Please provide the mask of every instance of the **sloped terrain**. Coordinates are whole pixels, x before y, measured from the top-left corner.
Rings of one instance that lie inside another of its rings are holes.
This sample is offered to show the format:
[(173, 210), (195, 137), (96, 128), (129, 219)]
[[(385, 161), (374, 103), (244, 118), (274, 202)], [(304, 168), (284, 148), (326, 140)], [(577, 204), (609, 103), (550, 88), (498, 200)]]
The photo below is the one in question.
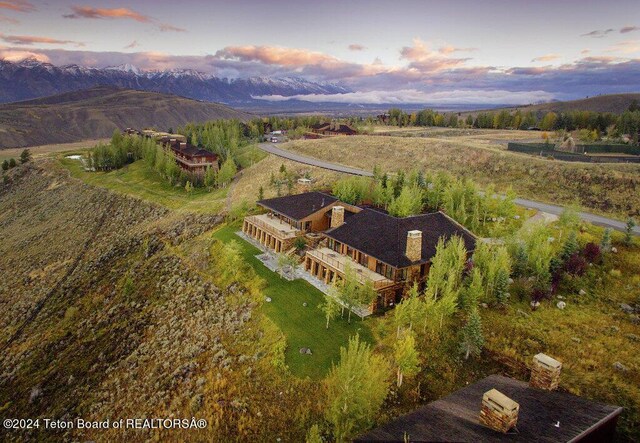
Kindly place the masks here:
[[(268, 329), (251, 315), (255, 302), (238, 287), (219, 289), (193, 263), (206, 260), (206, 241), (193, 261), (178, 251), (220, 222), (219, 216), (175, 214), (163, 208), (86, 185), (56, 167), (54, 161), (12, 169), (9, 183), (0, 187), (0, 266), (3, 276), (0, 286), (0, 411), (3, 417), (101, 420), (125, 418), (205, 418), (209, 425), (202, 431), (174, 431), (172, 437), (227, 441), (231, 438), (262, 439), (267, 435), (300, 435), (305, 425), (298, 415), (284, 416), (282, 407), (313, 409), (304, 399), (314, 388), (295, 388), (298, 383), (273, 374), (269, 345)], [(41, 428), (28, 431), (0, 430), (1, 441), (50, 440), (142, 441), (167, 435), (155, 430), (120, 432), (112, 430), (48, 430)]]
[[(633, 101), (640, 102), (640, 93), (622, 93), (620, 94), (608, 94), (595, 96), (577, 100), (561, 101), (557, 101), (517, 107), (510, 107), (504, 108), (510, 111), (514, 111), (519, 108), (522, 112), (534, 112), (539, 118), (548, 112), (563, 113), (577, 111), (605, 112), (619, 114), (627, 110)], [(475, 116), (479, 111), (470, 111), (461, 113), (463, 118), (470, 114)], [(489, 109), (491, 113), (501, 109)]]
[(202, 122), (219, 119), (249, 119), (253, 115), (216, 103), (207, 103), (172, 95), (101, 86), (90, 89), (66, 93), (54, 96), (22, 102), (0, 105), (0, 148), (20, 147), (59, 143), (67, 143), (82, 140), (109, 137), (115, 129), (155, 127), (164, 130), (177, 127), (190, 122)]

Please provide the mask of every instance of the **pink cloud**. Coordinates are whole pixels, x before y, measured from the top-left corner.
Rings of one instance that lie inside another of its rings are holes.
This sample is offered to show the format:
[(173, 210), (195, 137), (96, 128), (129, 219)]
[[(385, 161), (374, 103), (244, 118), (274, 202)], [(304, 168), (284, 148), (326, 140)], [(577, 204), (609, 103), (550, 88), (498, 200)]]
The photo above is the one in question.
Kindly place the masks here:
[(548, 62), (556, 60), (560, 58), (560, 54), (547, 54), (545, 55), (533, 58), (531, 62)]
[(354, 51), (362, 51), (366, 49), (367, 48), (363, 45), (359, 44), (350, 44), (348, 47), (349, 50)]
[(626, 27), (622, 27), (619, 31), (621, 33), (627, 33), (636, 31), (640, 30), (640, 27), (638, 26), (624, 26)]
[(322, 53), (309, 51), (304, 49), (287, 48), (281, 47), (248, 45), (250, 46), (230, 46), (216, 52), (216, 56), (226, 59), (235, 59), (243, 61), (257, 61), (267, 64), (275, 64), (283, 66), (292, 66), (315, 65), (322, 63), (336, 63), (341, 62), (336, 58)]
[(181, 28), (170, 24), (160, 24), (159, 28), (161, 32), (186, 32), (186, 29)]
[(0, 38), (6, 42), (16, 45), (31, 45), (35, 43), (46, 44), (59, 44), (57, 45), (75, 44), (79, 46), (84, 46), (84, 44), (82, 43), (69, 40), (61, 40), (48, 37), (34, 36), (7, 36), (0, 34)]
[(11, 49), (6, 49), (0, 48), (0, 60), (3, 60), (11, 62), (19, 62), (26, 59), (33, 58), (41, 62), (50, 62), (50, 58), (44, 54), (37, 52), (26, 51)]
[(127, 8), (115, 8), (111, 9), (103, 8), (97, 8), (86, 6), (72, 6), (73, 13), (71, 14), (64, 15), (65, 18), (71, 18), (108, 19), (129, 19), (144, 23), (152, 22), (152, 18), (148, 16), (139, 13)]
[(124, 47), (126, 49), (131, 49), (139, 46), (139, 42), (138, 44), (137, 40), (133, 40), (132, 42)]
[(35, 8), (29, 1), (23, 0), (5, 0), (0, 2), (0, 9), (6, 9), (19, 12), (31, 12), (35, 10)]
[(413, 46), (405, 46), (400, 50), (401, 58), (409, 61), (409, 68), (416, 70), (423, 74), (458, 67), (471, 58), (453, 58), (445, 55), (455, 51), (456, 48), (450, 47), (445, 47), (443, 51), (433, 51), (426, 43), (419, 39), (414, 39)]
[(19, 21), (10, 17), (0, 14), (0, 22), (2, 22), (14, 24), (18, 24), (19, 22)]
[(457, 52), (471, 52), (479, 50), (477, 49), (479, 48), (471, 47), (456, 47), (451, 45), (447, 45), (441, 48), (437, 51), (439, 52), (446, 55)]
[(633, 53), (640, 52), (640, 41), (636, 40), (630, 40), (626, 41), (619, 42), (607, 48), (607, 51), (617, 53), (629, 54)]

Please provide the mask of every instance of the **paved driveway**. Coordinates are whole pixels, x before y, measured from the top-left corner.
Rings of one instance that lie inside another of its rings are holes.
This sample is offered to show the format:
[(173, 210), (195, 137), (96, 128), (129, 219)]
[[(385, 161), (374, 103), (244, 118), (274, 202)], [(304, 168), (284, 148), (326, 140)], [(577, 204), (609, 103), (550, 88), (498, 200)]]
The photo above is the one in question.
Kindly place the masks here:
[[(263, 143), (258, 145), (265, 152), (297, 162), (347, 174), (362, 176), (373, 176), (372, 172), (356, 168), (349, 167), (325, 161), (315, 158), (288, 151), (268, 143)], [(625, 223), (614, 219), (585, 212), (580, 212), (579, 216), (584, 220), (599, 226), (611, 228), (620, 231), (625, 231)], [(526, 199), (516, 198), (515, 203), (521, 206), (559, 215), (566, 209), (562, 206), (544, 203)], [(635, 226), (634, 231), (635, 235), (640, 235), (640, 226)]]

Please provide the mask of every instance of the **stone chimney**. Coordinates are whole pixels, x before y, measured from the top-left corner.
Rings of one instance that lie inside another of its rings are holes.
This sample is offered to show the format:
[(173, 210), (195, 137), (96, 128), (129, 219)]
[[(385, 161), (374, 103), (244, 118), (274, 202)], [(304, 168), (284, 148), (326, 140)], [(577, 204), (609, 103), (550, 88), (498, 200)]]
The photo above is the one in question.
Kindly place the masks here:
[(180, 150), (181, 149), (186, 149), (187, 145), (187, 143), (186, 142), (183, 142), (179, 143)]
[(480, 424), (499, 432), (506, 433), (516, 425), (518, 418), (519, 404), (494, 388), (489, 391), (485, 392), (483, 396), (480, 414), (479, 418)]
[(416, 262), (422, 258), (422, 232), (418, 230), (411, 230), (413, 231), (408, 231), (407, 236), (406, 252), (405, 253), (406, 257), (412, 262)]
[(536, 388), (551, 391), (556, 389), (559, 384), (562, 363), (542, 353), (540, 353), (534, 356), (531, 371), (530, 386)]
[(345, 208), (342, 206), (334, 206), (332, 209), (331, 223), (330, 228), (335, 228), (340, 226), (345, 223), (344, 222), (344, 214)]

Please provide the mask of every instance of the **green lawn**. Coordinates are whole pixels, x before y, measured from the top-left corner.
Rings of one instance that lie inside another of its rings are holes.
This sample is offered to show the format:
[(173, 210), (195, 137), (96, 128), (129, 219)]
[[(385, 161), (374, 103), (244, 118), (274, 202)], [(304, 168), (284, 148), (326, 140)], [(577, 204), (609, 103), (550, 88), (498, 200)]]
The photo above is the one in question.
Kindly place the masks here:
[[(332, 362), (338, 362), (340, 346), (346, 346), (349, 336), (359, 333), (363, 340), (372, 344), (373, 340), (369, 324), (373, 319), (361, 321), (357, 316), (352, 316), (352, 323), (348, 324), (345, 318), (331, 322), (327, 331), (325, 317), (318, 307), (325, 295), (307, 282), (303, 280), (287, 281), (268, 269), (255, 256), (261, 251), (236, 235), (239, 226), (226, 226), (214, 232), (213, 237), (225, 242), (233, 239), (238, 241), (242, 248), (246, 261), (252, 265), (258, 275), (268, 283), (263, 294), (273, 300), (269, 303), (265, 302), (261, 309), (283, 332), (287, 338), (286, 363), (293, 374), (302, 377), (308, 376), (314, 379), (322, 378), (331, 367)], [(301, 355), (298, 350), (303, 347), (312, 349), (313, 355)], [(302, 306), (305, 301), (307, 306)]]
[(141, 160), (114, 171), (106, 172), (85, 172), (80, 161), (62, 157), (59, 162), (71, 172), (73, 176), (93, 185), (106, 188), (153, 202), (173, 210), (200, 213), (219, 213), (224, 206), (227, 189), (219, 189), (209, 193), (204, 189), (196, 189), (190, 195), (181, 187), (172, 186), (156, 172), (150, 168)]

